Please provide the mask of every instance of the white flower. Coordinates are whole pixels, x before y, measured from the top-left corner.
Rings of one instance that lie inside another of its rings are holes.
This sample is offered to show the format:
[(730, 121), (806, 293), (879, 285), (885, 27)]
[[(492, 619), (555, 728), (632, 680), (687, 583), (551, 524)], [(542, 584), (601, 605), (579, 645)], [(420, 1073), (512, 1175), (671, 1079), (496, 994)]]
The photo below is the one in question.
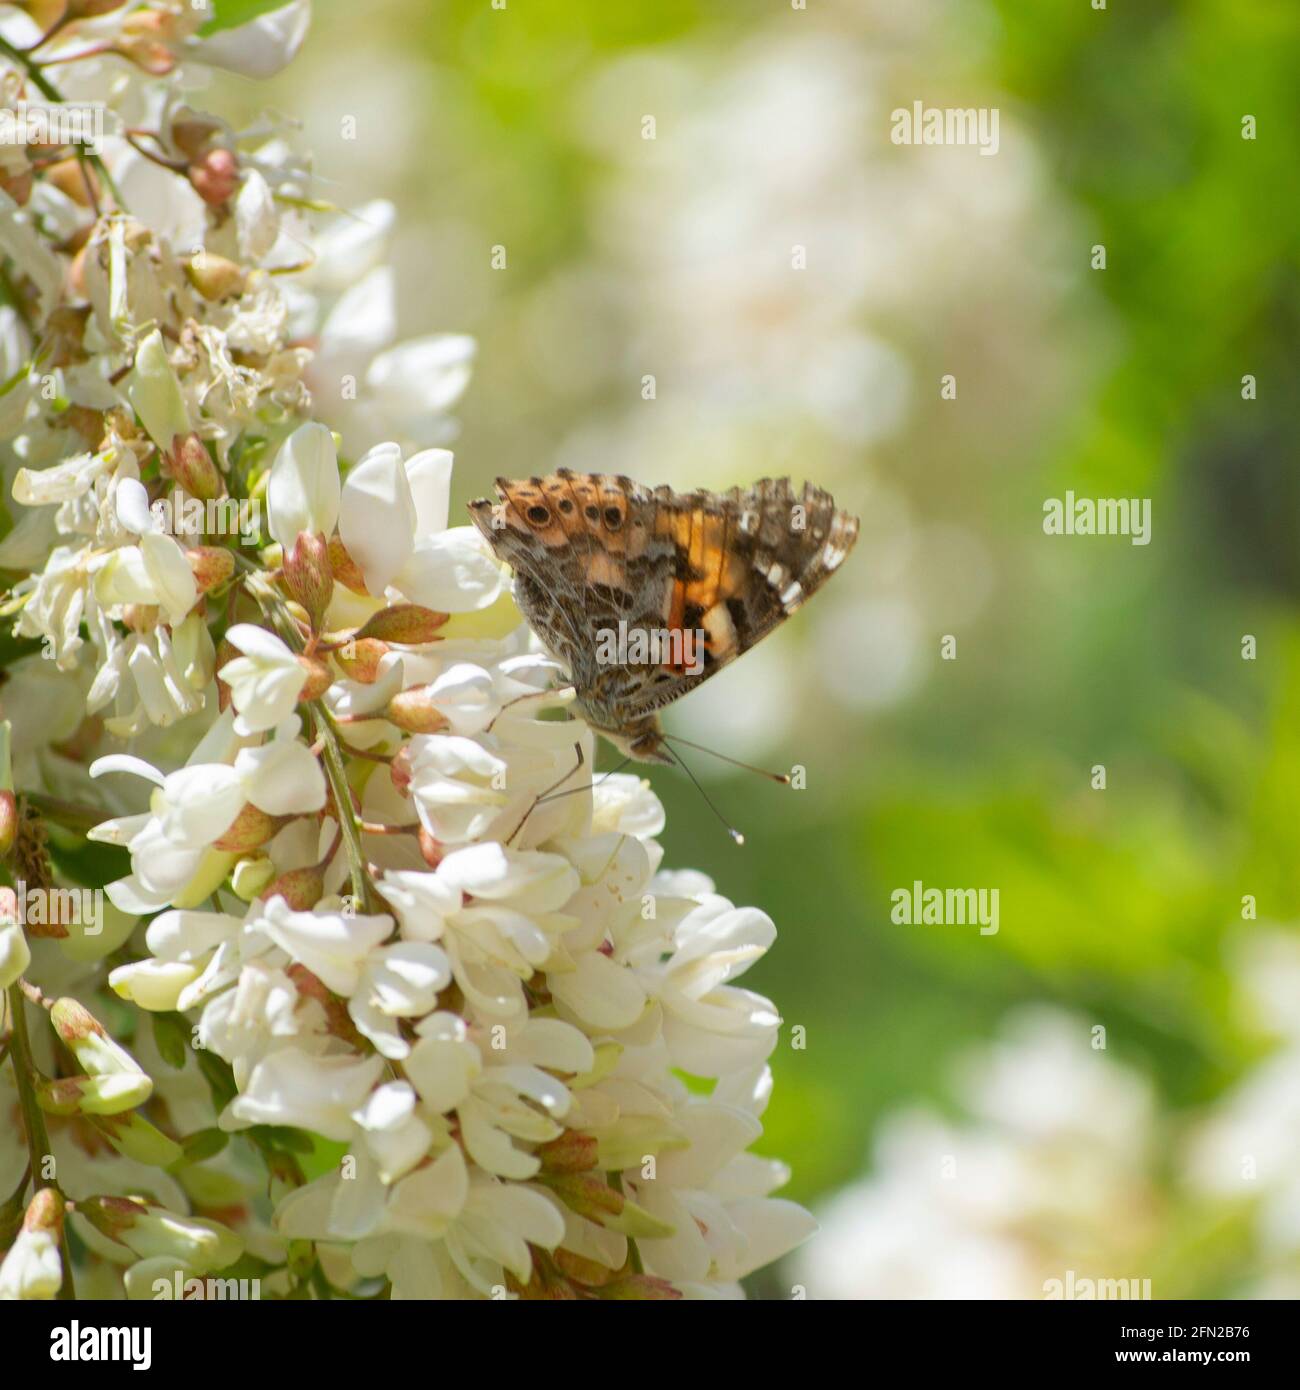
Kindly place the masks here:
[(286, 4), (245, 23), (192, 42), (189, 50), (200, 63), (233, 72), (247, 78), (266, 78), (274, 75), (293, 59), (305, 37), (311, 20), (310, 0), (292, 0)]
[(370, 1093), (363, 1105), (353, 1116), (378, 1167), (379, 1179), (386, 1185), (395, 1182), (423, 1160), (433, 1139), (433, 1131), (417, 1112), (418, 1098), (413, 1088), (406, 1082), (392, 1082), (382, 1085)]
[[(404, 447), (422, 447), (445, 442), (451, 433), (444, 413), (462, 395), (470, 376), (475, 347), (473, 339), (461, 334), (439, 334), (395, 344), (397, 328), (395, 275), (389, 265), (377, 265), (352, 282), (328, 313), (320, 328), (315, 356), (308, 369), (308, 380), (321, 411), (342, 434), (346, 450), (356, 457), (384, 439), (397, 438)], [(346, 393), (340, 388), (345, 381), (352, 389)]]
[(442, 449), (424, 450), (403, 462), (398, 444), (386, 443), (374, 446), (350, 472), (344, 486), (339, 535), (364, 574), (369, 592), (381, 596), (390, 585), (411, 601), (440, 612), (461, 612), (485, 607), (496, 601), (502, 582), (502, 570), (471, 526), (447, 529), (449, 480), (453, 456)]
[(232, 702), (238, 714), (234, 727), (238, 734), (248, 735), (269, 730), (284, 722), (293, 713), (307, 678), (306, 672), (294, 653), (273, 633), (252, 624), (240, 623), (227, 630), (226, 639), (244, 655), (227, 662), (217, 674), (230, 688)]
[(355, 1125), (351, 1114), (360, 1108), (384, 1069), (382, 1057), (315, 1056), (291, 1046), (270, 1053), (255, 1065), (246, 1083), (223, 1117), (223, 1126), (234, 1129), (255, 1124), (294, 1125), (336, 1140), (350, 1139)]
[(401, 1035), (396, 1023), (399, 1018), (422, 1018), (435, 1008), (438, 994), (451, 982), (452, 972), (446, 953), (438, 946), (425, 942), (400, 941), (391, 945), (375, 947), (367, 958), (364, 969), (349, 1002), (349, 1013), (360, 1031), (373, 1042), (380, 1053), (389, 1058), (405, 1058), (410, 1052), (410, 1045)]
[(0, 922), (0, 990), (6, 989), (24, 974), (31, 962), (31, 955), (22, 926), (15, 922)]
[(800, 1255), (795, 1275), (813, 1298), (1043, 1298), (1046, 1280), (1063, 1277), (1083, 1249), (1089, 1252), (1090, 1267), (1104, 1273), (1131, 1268), (1150, 1236), (1153, 1214), (1145, 1158), (1151, 1126), (1150, 1094), (1143, 1081), (1093, 1049), (1089, 1024), (1041, 1007), (1011, 1015), (999, 1040), (962, 1061), (956, 1072), (975, 1122), (956, 1126), (922, 1109), (889, 1117), (877, 1136), (873, 1174), (835, 1196), (820, 1213), (824, 1229)]
[(362, 981), (365, 960), (394, 930), (392, 919), (383, 915), (354, 915), (339, 911), (293, 911), (280, 896), (275, 896), (265, 905), (253, 924), (295, 960), (304, 965), (331, 990), (346, 997), (355, 993)]
[(58, 1294), (62, 1280), (62, 1266), (57, 1233), (44, 1229), (21, 1229), (0, 1266), (0, 1300), (50, 1300)]
[(450, 736), (435, 736), (413, 741), (411, 790), (422, 824), (441, 843), (460, 844), (483, 837), (508, 801), (505, 791), (508, 763), (473, 739)]
[(299, 427), (283, 444), (272, 466), (267, 486), (267, 501), (271, 534), (287, 553), (291, 551), (299, 533), (304, 531), (330, 537), (340, 516), (340, 479), (335, 445), (329, 430), (320, 424), (309, 423)]
[(162, 452), (170, 450), (174, 441), (187, 435), (190, 429), (188, 413), (160, 331), (155, 328), (142, 339), (136, 352), (133, 372), (128, 390), (128, 397), (150, 436)]
[(539, 1145), (559, 1136), (563, 1128), (555, 1122), (568, 1114), (570, 1091), (550, 1073), (585, 1073), (595, 1064), (591, 1045), (581, 1032), (557, 1020), (531, 1019), (512, 1031), (498, 1024), (479, 1045), (473, 1040), (463, 1020), (453, 1014), (430, 1014), (415, 1029), (420, 1036), (406, 1063), (407, 1073), (423, 1100), (438, 1114), (456, 1110), (467, 1152), (486, 1171), (521, 1181), (536, 1175), (541, 1161), (513, 1145), (513, 1138)]

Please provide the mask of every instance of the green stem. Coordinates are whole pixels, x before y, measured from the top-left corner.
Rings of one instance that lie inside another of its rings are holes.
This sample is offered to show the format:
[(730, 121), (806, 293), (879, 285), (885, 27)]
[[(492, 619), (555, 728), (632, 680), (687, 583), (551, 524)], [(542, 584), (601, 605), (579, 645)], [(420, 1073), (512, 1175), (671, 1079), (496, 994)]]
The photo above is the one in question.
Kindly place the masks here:
[[(57, 1189), (57, 1183), (43, 1178), (45, 1159), (52, 1156), (44, 1115), (39, 1106), (33, 1084), (36, 1069), (32, 1055), (25, 1011), (25, 998), (19, 981), (9, 987), (8, 997), (12, 1026), (10, 1045), (20, 1104), (27, 1141), (34, 1190), (47, 1186)], [(59, 1298), (65, 1300), (75, 1299), (72, 1265), (65, 1224), (61, 1229), (60, 1238), (62, 1281)]]
[[(323, 700), (308, 702), (316, 734), (322, 743), (322, 763), (333, 795), (349, 863), (353, 898), (362, 910), (370, 911), (373, 906), (370, 878), (366, 870), (357, 814), (353, 806), (338, 729)], [(251, 588), (251, 595), (265, 617), (291, 650), (301, 653), (302, 637), (282, 601), (276, 595), (263, 593), (260, 586)], [(248, 575), (259, 575), (264, 573), (244, 557), (236, 555), (236, 565)]]
[(353, 895), (361, 909), (369, 910), (371, 906), (369, 883), (357, 819), (336, 730), (323, 702), (313, 702), (313, 714), (317, 734), (323, 741), (322, 760), (333, 795), (349, 863)]

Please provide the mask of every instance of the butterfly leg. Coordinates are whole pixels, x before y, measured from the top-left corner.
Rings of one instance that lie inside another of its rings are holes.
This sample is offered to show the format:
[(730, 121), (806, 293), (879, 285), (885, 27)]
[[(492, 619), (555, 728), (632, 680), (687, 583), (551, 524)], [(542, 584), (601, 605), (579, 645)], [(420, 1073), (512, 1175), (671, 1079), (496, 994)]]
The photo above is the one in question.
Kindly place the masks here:
[(523, 817), (505, 842), (508, 846), (521, 831), (534, 810), (585, 765), (585, 757), (580, 743), (575, 743), (574, 748), (577, 758), (575, 765), (543, 791), (534, 797)]

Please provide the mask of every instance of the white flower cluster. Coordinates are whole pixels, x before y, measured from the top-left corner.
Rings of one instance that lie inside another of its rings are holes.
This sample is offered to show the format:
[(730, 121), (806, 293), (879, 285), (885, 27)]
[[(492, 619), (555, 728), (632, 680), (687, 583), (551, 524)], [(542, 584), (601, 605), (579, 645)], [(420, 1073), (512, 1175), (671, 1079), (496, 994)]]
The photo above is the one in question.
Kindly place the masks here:
[[(14, 777), (56, 826), (69, 801), (101, 810), (90, 839), (130, 857), (94, 937), (55, 928), (29, 952), (14, 905), (0, 904), (9, 1023), (41, 1002), (81, 1072), (15, 1027), (17, 1088), (32, 1088), (62, 1159), (58, 1187), (42, 1185), (0, 1275), (4, 1296), (49, 1297), (69, 1274), (58, 1256), (65, 1206), (92, 1256), (91, 1287), (148, 1296), (154, 1278), (254, 1267), (274, 1290), (386, 1288), (393, 1297), (723, 1298), (810, 1233), (807, 1213), (768, 1194), (786, 1179), (782, 1165), (747, 1152), (760, 1133), (780, 1021), (771, 1002), (732, 983), (774, 940), (770, 919), (722, 899), (702, 876), (661, 870), (662, 807), (637, 777), (592, 778), (594, 743), (514, 609), (501, 569), (472, 527), (448, 527), (451, 455), (439, 447), (444, 412), (464, 387), (473, 344), (452, 335), (393, 345), (392, 274), (381, 262), (392, 209), (321, 219), (307, 165), (275, 122), (245, 133), (188, 104), (204, 63), (264, 77), (291, 57), (306, 29), (306, 0), (204, 39), (205, 9), (186, 0), (74, 0), (47, 32), (24, 9), (0, 16), (0, 92), (8, 104), (52, 98), (104, 101), (109, 123), (101, 152), (5, 149), (0, 164), (0, 422), (15, 522), (0, 541), (0, 569), (23, 574), (3, 602), (17, 638), (41, 649), (12, 662), (0, 712), (14, 724)], [(80, 1004), (50, 994), (67, 986), (58, 951), (79, 956), (73, 987), (85, 997), (103, 982), (138, 1011), (129, 1053)], [(53, 873), (31, 824), (14, 820), (0, 850)], [(20, 1134), (0, 1136), (0, 1169), (21, 1176), (26, 1154)], [(270, 1164), (278, 1204), (258, 1205), (250, 1154)], [(167, 527), (187, 499), (204, 504), (196, 528)]]
[(1041, 1299), (1078, 1281), (1141, 1277), (1154, 1220), (1153, 1099), (1145, 1082), (1095, 1049), (1086, 1022), (1040, 1006), (1012, 1015), (998, 1041), (965, 1061), (957, 1086), (975, 1122), (955, 1124), (926, 1109), (893, 1116), (879, 1133), (872, 1175), (835, 1196), (820, 1215), (825, 1229), (802, 1256), (796, 1273), (812, 1298), (893, 1299)]

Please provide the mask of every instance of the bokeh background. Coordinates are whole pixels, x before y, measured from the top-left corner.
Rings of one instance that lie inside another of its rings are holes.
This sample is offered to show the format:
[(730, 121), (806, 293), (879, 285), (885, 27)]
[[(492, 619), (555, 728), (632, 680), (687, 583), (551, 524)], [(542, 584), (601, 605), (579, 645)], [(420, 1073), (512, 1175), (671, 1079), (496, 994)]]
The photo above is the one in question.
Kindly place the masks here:
[[(673, 713), (676, 730), (733, 756), (807, 771), (807, 790), (787, 791), (697, 754), (693, 767), (748, 842), (738, 851), (686, 780), (660, 769), (653, 783), (668, 808), (667, 863), (705, 869), (728, 896), (771, 912), (780, 941), (744, 982), (775, 998), (786, 1020), (762, 1149), (791, 1163), (790, 1195), (819, 1209), (826, 1225), (808, 1249), (755, 1281), (755, 1295), (1040, 1297), (1051, 1277), (1149, 1278), (1157, 1298), (1300, 1293), (1300, 563), (1298, 194), (1300, 14), (1292, 0), (1148, 0), (1096, 10), (1082, 0), (626, 0), (318, 0), (306, 49), (269, 90), (281, 109), (301, 113), (327, 197), (394, 202), (401, 333), (464, 332), (478, 341), (471, 385), (456, 409), (457, 500), (482, 494), (495, 475), (589, 467), (683, 488), (811, 476), (863, 519), (854, 558), (798, 618)], [(1043, 535), (1042, 502), (1064, 494), (1151, 498), (1152, 542)], [(1000, 150), (892, 145), (889, 112), (913, 103), (999, 109)], [(894, 924), (889, 894), (914, 882), (1000, 891), (1000, 930)], [(222, 91), (252, 121), (267, 87)]]

